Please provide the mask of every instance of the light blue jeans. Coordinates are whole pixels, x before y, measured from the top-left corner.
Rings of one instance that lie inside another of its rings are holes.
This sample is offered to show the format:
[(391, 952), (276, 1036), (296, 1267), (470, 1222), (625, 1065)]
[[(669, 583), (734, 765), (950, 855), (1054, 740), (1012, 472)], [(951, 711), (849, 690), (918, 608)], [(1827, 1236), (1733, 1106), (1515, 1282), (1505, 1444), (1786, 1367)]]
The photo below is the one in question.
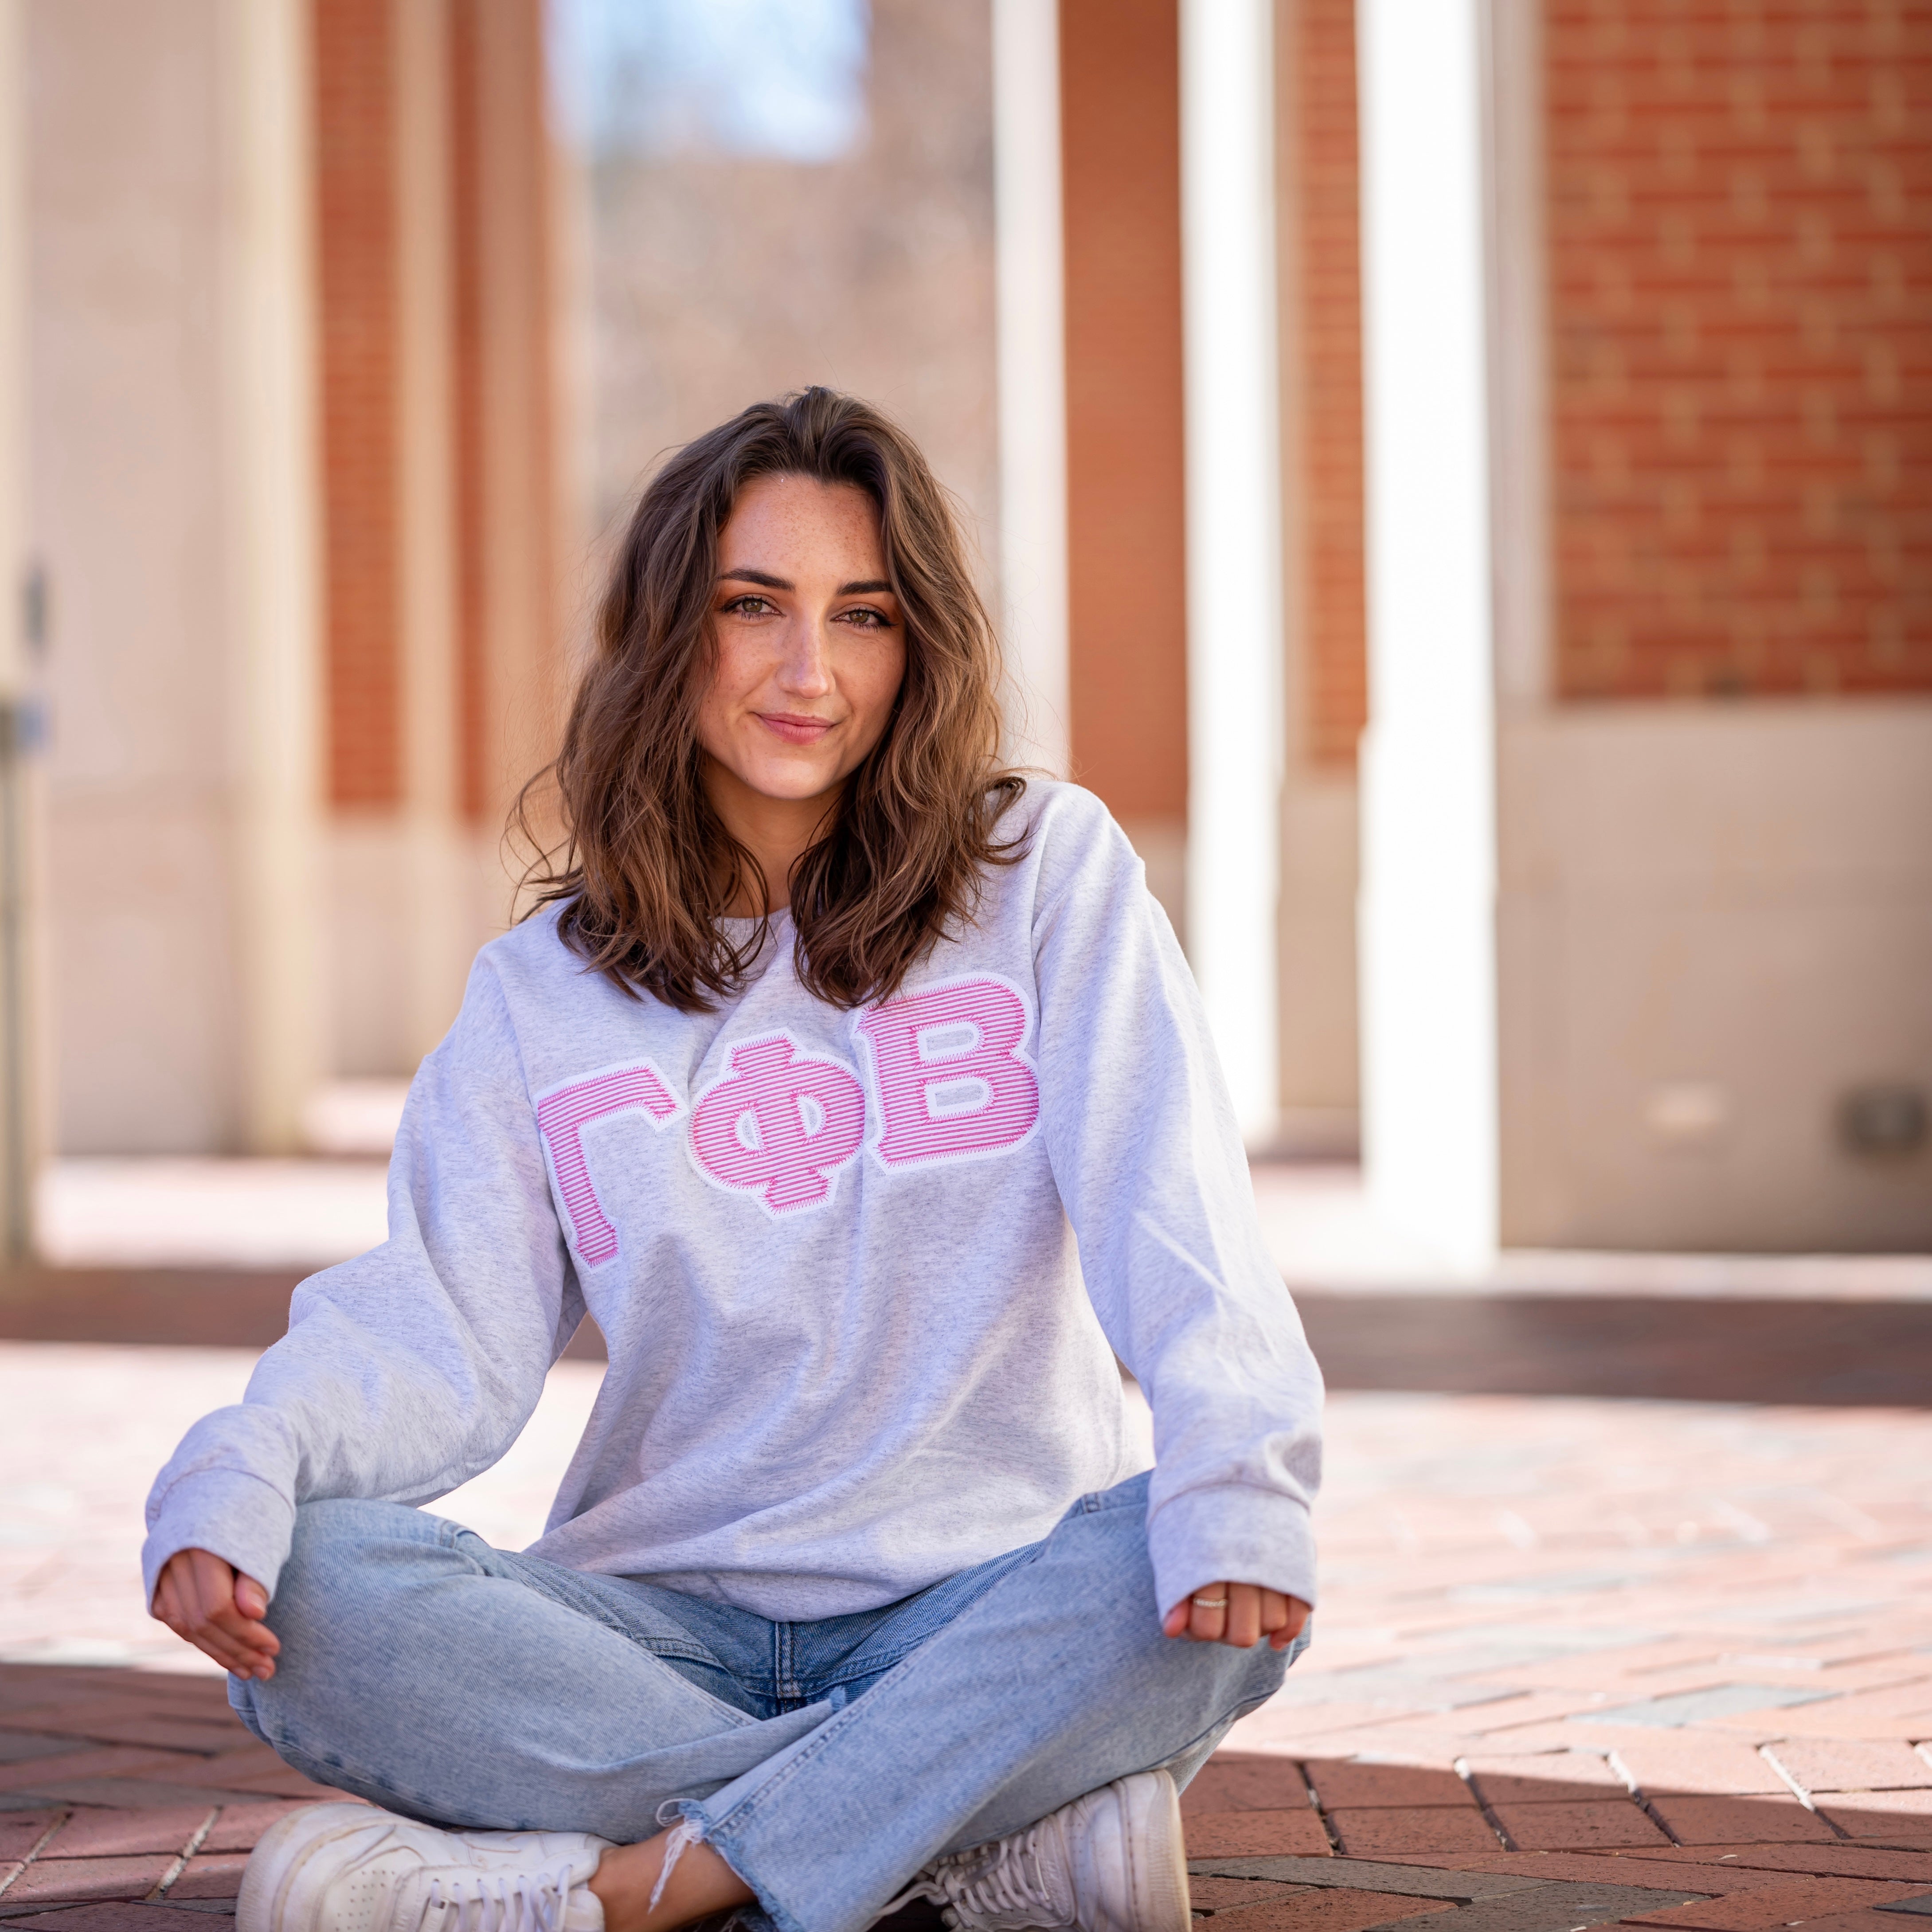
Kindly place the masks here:
[(1172, 1641), (1161, 1636), (1146, 1543), (1146, 1478), (1080, 1498), (1046, 1538), (879, 1610), (813, 1622), (779, 1623), (633, 1580), (582, 1574), (494, 1548), (458, 1524), (398, 1504), (344, 1499), (304, 1506), (268, 1619), (284, 1646), (272, 1680), (230, 1682), (230, 1700), (248, 1726), (304, 1774), (400, 1813), (457, 1826), (585, 1830), (623, 1843), (646, 1838), (673, 1815), (686, 1814), (752, 1889), (780, 1932), (857, 1932), (934, 1855), (1018, 1829), (1084, 1792), (1133, 1772), (1164, 1766), (1184, 1784), (1234, 1721), (1276, 1690), (1292, 1654)]

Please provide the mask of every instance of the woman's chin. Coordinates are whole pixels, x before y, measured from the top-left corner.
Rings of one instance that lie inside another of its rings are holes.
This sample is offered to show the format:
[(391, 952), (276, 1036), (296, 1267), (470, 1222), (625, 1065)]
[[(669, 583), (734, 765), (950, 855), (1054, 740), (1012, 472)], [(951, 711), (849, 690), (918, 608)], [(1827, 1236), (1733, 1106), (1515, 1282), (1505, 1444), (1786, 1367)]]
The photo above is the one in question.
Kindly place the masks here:
[(731, 775), (744, 791), (772, 804), (804, 805), (822, 800), (837, 788), (843, 777), (836, 759), (795, 756), (742, 761), (730, 768)]

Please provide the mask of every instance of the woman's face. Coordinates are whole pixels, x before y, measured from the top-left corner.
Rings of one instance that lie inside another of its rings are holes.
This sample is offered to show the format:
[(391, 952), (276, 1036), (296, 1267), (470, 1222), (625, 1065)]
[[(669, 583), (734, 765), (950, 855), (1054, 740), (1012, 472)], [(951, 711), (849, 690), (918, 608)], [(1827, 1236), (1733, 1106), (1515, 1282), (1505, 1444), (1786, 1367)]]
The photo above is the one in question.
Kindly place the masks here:
[(736, 784), (766, 800), (806, 802), (832, 794), (880, 741), (904, 674), (905, 648), (902, 613), (887, 584), (878, 514), (870, 497), (857, 488), (782, 475), (761, 478), (745, 488), (722, 534), (710, 614), (716, 646), (716, 673), (698, 715), (698, 739), (710, 760), (710, 781), (729, 794)]

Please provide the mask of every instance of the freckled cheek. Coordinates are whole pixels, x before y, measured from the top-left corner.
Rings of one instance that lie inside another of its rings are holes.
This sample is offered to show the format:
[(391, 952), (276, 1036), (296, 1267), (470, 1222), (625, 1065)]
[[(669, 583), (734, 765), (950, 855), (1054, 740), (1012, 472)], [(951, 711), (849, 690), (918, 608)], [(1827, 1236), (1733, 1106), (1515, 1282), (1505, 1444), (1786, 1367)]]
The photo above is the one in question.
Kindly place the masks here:
[(735, 688), (731, 682), (722, 675), (714, 681), (698, 712), (698, 736), (700, 746), (714, 756), (730, 760), (748, 740), (748, 734), (755, 722), (745, 700), (748, 694)]
[(714, 729), (727, 730), (747, 722), (766, 675), (766, 668), (750, 652), (722, 651), (701, 712), (704, 722)]
[(878, 666), (868, 680), (860, 700), (865, 714), (868, 735), (883, 730), (903, 682), (904, 662), (902, 652), (891, 664)]

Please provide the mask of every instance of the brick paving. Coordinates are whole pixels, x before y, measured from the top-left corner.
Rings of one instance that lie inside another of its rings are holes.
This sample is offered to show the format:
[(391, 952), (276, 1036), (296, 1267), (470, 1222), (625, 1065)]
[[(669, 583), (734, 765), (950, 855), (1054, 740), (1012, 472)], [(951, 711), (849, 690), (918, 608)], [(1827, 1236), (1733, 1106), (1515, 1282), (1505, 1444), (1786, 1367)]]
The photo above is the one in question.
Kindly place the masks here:
[[(1828, 1932), (1908, 1932), (1932, 1890), (1932, 1412), (1539, 1396), (1342, 1393), (1332, 1400), (1330, 1472), (1320, 1516), (1326, 1580), (1316, 1646), (1276, 1700), (1240, 1724), (1184, 1799), (1199, 1916), (1241, 1920), (1230, 1932), (1358, 1932), (1428, 1916), (1462, 1932), (1556, 1932), (1608, 1924), (1728, 1932), (1801, 1925)], [(10, 1421), (0, 1504), (0, 1920), (76, 1932), (166, 1932), (171, 1913), (229, 1914), (247, 1849), (279, 1813), (317, 1794), (233, 1724), (218, 1678), (142, 1616), (130, 1570), (148, 1475), (186, 1420), (239, 1393), (248, 1351), (0, 1343), (0, 1406)], [(562, 1364), (532, 1427), (500, 1469), (449, 1502), (450, 1511), (505, 1544), (531, 1536), (597, 1382), (590, 1363)], [(134, 1667), (86, 1667), (87, 1647)]]
[[(1324, 1886), (1388, 1898), (1402, 1870), (1466, 1932), (1556, 1932), (1608, 1922), (1730, 1932), (1789, 1926), (1900, 1932), (1932, 1906), (1932, 1415), (1922, 1412), (1460, 1396), (1352, 1394), (1331, 1403), (1331, 1471), (1321, 1514), (1325, 1582), (1316, 1646), (1277, 1699), (1240, 1726), (1184, 1798), (1202, 1912), (1242, 1916), (1242, 1932), (1330, 1924)], [(1232, 1820), (1296, 1816), (1320, 1822), (1327, 1855), (1234, 1852)]]

